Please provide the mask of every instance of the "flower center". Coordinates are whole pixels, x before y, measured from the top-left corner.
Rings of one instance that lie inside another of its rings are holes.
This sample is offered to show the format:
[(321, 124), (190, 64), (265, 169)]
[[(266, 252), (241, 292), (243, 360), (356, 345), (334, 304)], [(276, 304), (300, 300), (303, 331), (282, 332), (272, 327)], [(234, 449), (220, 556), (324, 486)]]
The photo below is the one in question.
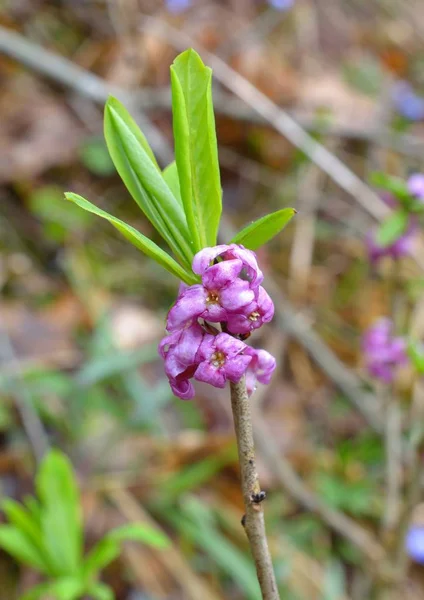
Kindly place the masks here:
[(210, 290), (206, 298), (206, 303), (208, 304), (217, 303), (219, 302), (219, 298), (218, 293)]
[(249, 320), (253, 322), (257, 321), (260, 316), (260, 313), (256, 311), (253, 312), (248, 316)]
[(212, 365), (218, 368), (223, 366), (225, 364), (225, 360), (226, 358), (224, 353), (219, 351), (212, 354), (210, 361)]

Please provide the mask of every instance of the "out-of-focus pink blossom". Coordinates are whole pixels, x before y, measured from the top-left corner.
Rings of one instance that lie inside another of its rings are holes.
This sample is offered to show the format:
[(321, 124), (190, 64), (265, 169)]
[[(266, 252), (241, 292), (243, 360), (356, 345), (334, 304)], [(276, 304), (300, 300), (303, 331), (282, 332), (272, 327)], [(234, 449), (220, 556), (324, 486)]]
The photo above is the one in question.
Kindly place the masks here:
[(386, 246), (381, 246), (376, 239), (376, 231), (369, 231), (365, 239), (366, 246), (370, 262), (375, 265), (380, 260), (385, 257), (389, 257), (394, 259), (398, 259), (409, 254), (412, 248), (415, 231), (415, 227), (411, 227), (394, 242)]
[(362, 348), (367, 369), (370, 375), (386, 383), (390, 383), (394, 379), (396, 367), (407, 363), (407, 354), (406, 341), (400, 336), (393, 336), (393, 324), (391, 320), (387, 318), (380, 318), (377, 322), (372, 325), (364, 334), (362, 342)]

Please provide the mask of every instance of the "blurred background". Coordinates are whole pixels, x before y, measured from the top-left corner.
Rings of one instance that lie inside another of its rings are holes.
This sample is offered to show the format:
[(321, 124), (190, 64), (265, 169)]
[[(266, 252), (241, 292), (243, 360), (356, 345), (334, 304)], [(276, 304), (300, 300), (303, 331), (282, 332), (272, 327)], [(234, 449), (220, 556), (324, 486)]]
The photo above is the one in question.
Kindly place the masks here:
[[(414, 561), (401, 585), (390, 584), (390, 573), (382, 575), (383, 551), (392, 542), (380, 532), (385, 500), (385, 457), (378, 393), (364, 371), (360, 338), (373, 319), (390, 313), (393, 287), (389, 264), (371, 266), (364, 239), (388, 210), (378, 191), (368, 186), (370, 173), (380, 170), (403, 178), (423, 168), (424, 132), (424, 12), (419, 0), (292, 0), (215, 0), (0, 0), (0, 494), (19, 500), (32, 491), (36, 465), (48, 445), (59, 447), (71, 458), (81, 490), (87, 548), (114, 525), (147, 519), (168, 533), (173, 547), (164, 551), (130, 544), (102, 574), (118, 600), (258, 599), (254, 570), (240, 519), (243, 512), (228, 391), (197, 384), (197, 397), (189, 403), (173, 398), (156, 351), (167, 311), (175, 297), (178, 283), (124, 240), (108, 224), (64, 201), (63, 191), (79, 193), (157, 241), (157, 236), (127, 193), (110, 160), (102, 136), (102, 107), (110, 91), (124, 102), (141, 126), (163, 167), (173, 159), (169, 66), (179, 52), (192, 45), (214, 70), (214, 96), (224, 201), (223, 242), (231, 238), (231, 231), (268, 212), (291, 205), (299, 211), (289, 228), (259, 252), (266, 286), (277, 307), (274, 322), (253, 335), (252, 343), (273, 353), (279, 362), (270, 387), (260, 387), (252, 398), (261, 484), (267, 492), (266, 520), (282, 598), (289, 600), (365, 600), (390, 587), (394, 598), (424, 598), (423, 566)], [(0, 599), (13, 600), (39, 582), (37, 574), (0, 552)], [(406, 307), (415, 306), (422, 292), (422, 264), (406, 256), (399, 270)], [(397, 379), (396, 391), (406, 404), (412, 378), (407, 368)]]

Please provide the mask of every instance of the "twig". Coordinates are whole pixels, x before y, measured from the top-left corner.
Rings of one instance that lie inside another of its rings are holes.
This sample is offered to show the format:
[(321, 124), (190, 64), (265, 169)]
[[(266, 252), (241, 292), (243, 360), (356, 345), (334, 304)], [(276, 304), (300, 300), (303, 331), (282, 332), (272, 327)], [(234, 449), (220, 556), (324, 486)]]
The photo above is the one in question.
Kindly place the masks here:
[[(43, 427), (43, 425), (32, 405), (32, 401), (25, 385), (22, 379), (21, 371), (19, 371), (14, 379), (15, 383), (14, 397), (17, 410), (19, 413), (22, 423), (24, 429), (36, 461), (39, 464), (49, 446), (48, 439)], [(0, 322), (0, 361), (3, 360), (16, 362), (17, 360), (10, 338), (5, 328), (2, 328)]]
[[(406, 498), (397, 531), (397, 553), (395, 557), (395, 564), (399, 569), (399, 578), (403, 577), (406, 573), (409, 561), (409, 559), (405, 545), (405, 535), (410, 524), (413, 511), (419, 501), (422, 487), (422, 481), (424, 470), (422, 462), (422, 443), (424, 435), (422, 429), (420, 432), (412, 431), (413, 436), (415, 433), (415, 439), (411, 440), (409, 467), (409, 476), (406, 494)], [(412, 397), (412, 403), (415, 407), (417, 420), (416, 424), (421, 426), (424, 413), (424, 384), (418, 379), (414, 385)]]
[(390, 395), (387, 402), (385, 419), (386, 423), (385, 434), (386, 456), (386, 466), (387, 470), (386, 481), (386, 499), (385, 512), (383, 518), (383, 528), (389, 532), (393, 531), (397, 527), (401, 505), (402, 465), (402, 415), (399, 404), (397, 399)]
[(345, 515), (329, 507), (318, 498), (312, 491), (308, 489), (296, 473), (287, 459), (279, 451), (261, 417), (255, 413), (254, 418), (256, 437), (258, 448), (274, 475), (283, 487), (300, 505), (316, 514), (333, 530), (356, 546), (373, 565), (377, 565), (385, 558), (385, 551), (372, 534)]
[[(176, 545), (172, 544), (167, 548), (155, 553), (157, 558), (180, 585), (185, 599), (190, 600), (218, 600), (216, 593), (193, 571), (180, 552)], [(113, 485), (111, 489), (106, 490), (108, 496), (126, 518), (131, 522), (141, 522), (146, 523), (158, 531), (162, 531), (158, 524), (145, 510), (132, 494), (125, 489), (117, 489)]]
[(250, 404), (246, 389), (245, 376), (237, 383), (231, 383), (231, 400), (240, 466), (242, 491), (246, 513), (243, 522), (254, 560), (263, 600), (279, 600), (279, 596), (266, 536), (262, 503), (254, 500), (260, 498), (260, 487), (256, 469), (256, 465)]
[[(131, 102), (139, 109), (144, 111), (162, 109), (169, 110), (171, 106), (170, 88), (168, 86), (157, 88), (144, 88), (132, 92), (130, 97), (129, 90), (110, 83), (73, 63), (68, 59), (43, 48), (10, 29), (0, 26), (0, 51), (44, 76), (49, 78), (102, 105), (111, 93), (126, 103)], [(418, 137), (406, 134), (400, 135), (384, 129), (378, 131), (378, 140), (375, 139), (375, 130), (361, 129), (354, 125), (350, 126), (332, 123), (324, 127), (320, 126), (320, 131), (325, 135), (373, 142), (406, 155), (421, 157), (424, 149), (424, 141)], [(239, 120), (262, 124), (270, 122), (250, 106), (246, 106), (240, 99), (218, 89), (214, 89), (214, 108), (217, 113)], [(296, 120), (303, 129), (316, 131), (317, 127), (315, 115), (309, 116), (295, 112), (287, 112), (291, 120)]]
[[(308, 134), (288, 113), (278, 106), (244, 77), (238, 73), (217, 56), (201, 48), (202, 57), (213, 70), (215, 78), (218, 80), (258, 113), (279, 132), (289, 140), (293, 145), (301, 150), (346, 192), (355, 198), (360, 205), (379, 221), (389, 214), (390, 210), (377, 194), (370, 189), (365, 183), (338, 158)], [(177, 31), (168, 24), (151, 17), (143, 19), (142, 29), (165, 37), (179, 49), (195, 45), (193, 39), (183, 32)]]

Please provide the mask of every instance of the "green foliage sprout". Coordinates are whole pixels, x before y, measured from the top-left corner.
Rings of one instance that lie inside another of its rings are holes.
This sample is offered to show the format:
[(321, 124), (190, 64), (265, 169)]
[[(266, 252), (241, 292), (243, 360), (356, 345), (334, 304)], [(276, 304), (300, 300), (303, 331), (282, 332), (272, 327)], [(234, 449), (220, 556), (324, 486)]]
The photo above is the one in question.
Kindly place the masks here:
[[(212, 96), (212, 70), (204, 65), (199, 55), (192, 49), (188, 49), (177, 57), (171, 67), (173, 125), (176, 160), (162, 171), (145, 137), (123, 105), (111, 96), (106, 103), (104, 117), (104, 132), (107, 146), (114, 165), (130, 194), (166, 244), (170, 252), (164, 250), (147, 237), (129, 225), (97, 207), (79, 195), (70, 192), (65, 194), (66, 198), (82, 208), (110, 222), (127, 240), (179, 279), (190, 285), (200, 281), (191, 268), (193, 256), (203, 248), (216, 245), (222, 210), (222, 197)], [(231, 242), (242, 244), (248, 249), (255, 250), (267, 242), (285, 227), (295, 213), (293, 208), (285, 208), (265, 216), (250, 224), (236, 235)]]
[(162, 532), (142, 523), (127, 524), (110, 531), (84, 555), (83, 526), (79, 493), (75, 476), (69, 459), (62, 453), (57, 450), (51, 450), (42, 461), (36, 479), (37, 497), (27, 497), (23, 505), (9, 498), (1, 503), (9, 522), (5, 525), (0, 525), (0, 547), (14, 557), (18, 562), (31, 567), (47, 578), (45, 582), (36, 586), (22, 596), (19, 600), (37, 600), (48, 596), (60, 600), (76, 600), (87, 594), (98, 600), (113, 600), (114, 596), (110, 587), (99, 581), (100, 572), (120, 554), (122, 541), (133, 540), (161, 549), (169, 546), (169, 540)]

